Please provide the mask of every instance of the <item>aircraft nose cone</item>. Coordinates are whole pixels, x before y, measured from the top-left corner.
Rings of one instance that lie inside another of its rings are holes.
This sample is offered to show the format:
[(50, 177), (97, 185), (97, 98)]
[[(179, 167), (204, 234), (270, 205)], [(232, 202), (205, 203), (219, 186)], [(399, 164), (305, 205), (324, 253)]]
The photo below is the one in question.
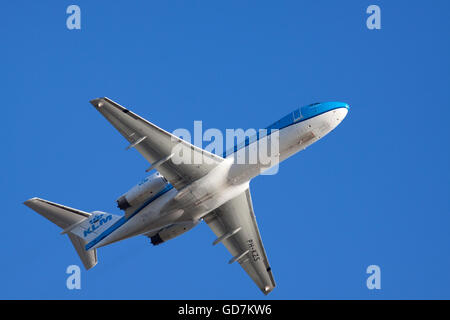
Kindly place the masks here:
[(348, 104), (347, 103), (337, 102), (333, 102), (329, 107), (333, 116), (332, 117), (332, 122), (334, 123), (333, 127), (336, 126), (342, 122), (347, 115), (350, 108)]
[(333, 112), (335, 115), (339, 123), (346, 117), (350, 108), (349, 104), (342, 102), (329, 102), (324, 104), (324, 108)]
[(345, 108), (346, 110), (345, 116), (346, 114), (347, 116), (347, 114), (350, 109), (350, 108), (349, 104), (345, 103), (343, 103), (342, 108)]
[(347, 105), (346, 107), (340, 108), (336, 110), (337, 114), (337, 119), (339, 122), (343, 122), (342, 121), (347, 115), (349, 110), (349, 106)]
[(349, 104), (345, 103), (342, 103), (340, 106), (340, 107), (345, 113), (346, 116), (347, 114), (350, 109), (350, 108)]

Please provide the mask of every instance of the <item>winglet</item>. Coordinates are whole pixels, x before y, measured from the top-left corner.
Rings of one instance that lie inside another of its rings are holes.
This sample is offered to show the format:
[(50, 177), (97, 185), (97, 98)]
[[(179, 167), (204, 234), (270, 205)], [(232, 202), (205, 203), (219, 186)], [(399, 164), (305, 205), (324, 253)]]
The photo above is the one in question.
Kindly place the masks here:
[(104, 98), (97, 98), (90, 101), (90, 102), (93, 106), (97, 108), (101, 108), (102, 107)]

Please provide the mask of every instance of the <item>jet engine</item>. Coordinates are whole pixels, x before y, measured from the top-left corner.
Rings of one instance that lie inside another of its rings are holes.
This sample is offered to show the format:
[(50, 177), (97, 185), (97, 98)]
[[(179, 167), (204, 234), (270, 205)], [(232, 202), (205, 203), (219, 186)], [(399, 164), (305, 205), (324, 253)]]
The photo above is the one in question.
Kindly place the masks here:
[(150, 237), (151, 242), (153, 245), (157, 245), (174, 238), (190, 230), (194, 227), (199, 223), (199, 220), (195, 221), (191, 221), (173, 224), (161, 230), (156, 234)]
[(166, 179), (158, 172), (157, 172), (145, 178), (142, 182), (135, 186), (116, 200), (118, 208), (122, 210), (127, 210), (128, 208), (135, 207), (140, 205), (163, 189), (169, 184)]

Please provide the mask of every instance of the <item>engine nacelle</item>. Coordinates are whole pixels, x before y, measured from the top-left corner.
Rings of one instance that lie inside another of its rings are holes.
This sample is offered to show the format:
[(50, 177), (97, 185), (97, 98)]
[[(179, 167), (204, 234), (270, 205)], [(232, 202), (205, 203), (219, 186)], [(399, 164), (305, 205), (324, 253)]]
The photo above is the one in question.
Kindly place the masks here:
[(160, 231), (156, 234), (151, 237), (151, 242), (153, 245), (157, 245), (174, 238), (190, 230), (194, 227), (199, 223), (199, 220), (195, 221), (191, 221), (182, 223), (178, 223), (165, 228)]
[(158, 172), (156, 172), (143, 180), (142, 182), (135, 186), (126, 193), (120, 197), (116, 200), (118, 207), (122, 210), (126, 210), (131, 207), (139, 206), (140, 205), (163, 189), (168, 183), (166, 179)]

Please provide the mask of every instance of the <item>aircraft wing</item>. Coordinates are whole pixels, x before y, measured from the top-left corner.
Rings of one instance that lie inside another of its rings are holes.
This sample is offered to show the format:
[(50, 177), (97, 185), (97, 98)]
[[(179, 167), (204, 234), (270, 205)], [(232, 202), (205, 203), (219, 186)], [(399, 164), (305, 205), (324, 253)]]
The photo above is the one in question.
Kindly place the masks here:
[(275, 283), (269, 263), (261, 239), (254, 213), (249, 188), (246, 191), (221, 206), (205, 216), (204, 220), (212, 230), (218, 238), (213, 243), (214, 245), (220, 242), (224, 244), (233, 257), (228, 263), (238, 262), (261, 290), (266, 294), (273, 290)]
[[(220, 157), (193, 145), (158, 127), (111, 100), (105, 97), (92, 100), (91, 104), (121, 133), (130, 144), (127, 149), (133, 147), (139, 151), (152, 165), (149, 169), (156, 169), (178, 190), (205, 175), (224, 159)], [(183, 150), (179, 155), (184, 159), (191, 159), (182, 163), (174, 160), (179, 150)], [(189, 155), (185, 157), (183, 153), (188, 151)]]

